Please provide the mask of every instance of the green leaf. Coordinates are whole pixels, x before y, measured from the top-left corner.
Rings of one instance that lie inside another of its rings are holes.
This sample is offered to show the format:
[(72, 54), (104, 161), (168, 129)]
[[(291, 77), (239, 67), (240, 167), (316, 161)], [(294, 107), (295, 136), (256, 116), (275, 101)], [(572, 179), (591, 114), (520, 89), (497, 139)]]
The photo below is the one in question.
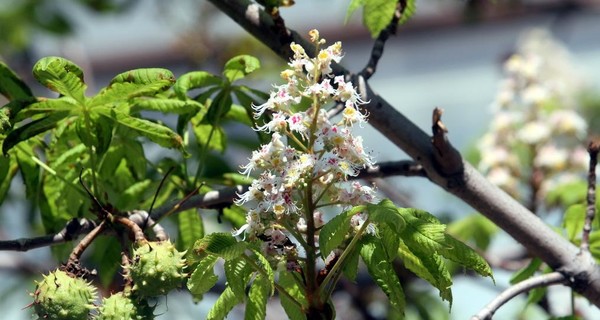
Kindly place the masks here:
[(132, 112), (141, 111), (139, 110), (154, 111), (164, 113), (173, 113), (177, 114), (196, 113), (203, 105), (193, 100), (188, 100), (184, 101), (180, 100), (163, 98), (156, 98), (152, 99), (146, 98), (137, 98), (132, 101), (131, 110)]
[(178, 213), (177, 217), (179, 236), (178, 238), (181, 244), (182, 248), (188, 249), (192, 247), (197, 240), (204, 237), (204, 226), (197, 209), (191, 209)]
[(364, 6), (367, 1), (368, 0), (351, 0), (351, 1), (347, 10), (346, 15), (344, 21), (344, 23), (345, 25), (353, 14), (359, 7)]
[(41, 84), (53, 91), (74, 99), (83, 104), (85, 100), (85, 91), (87, 87), (83, 81), (83, 72), (79, 66), (66, 59), (58, 57), (46, 57), (39, 60), (33, 67), (33, 75)]
[(308, 305), (304, 292), (304, 289), (292, 272), (286, 271), (280, 271), (278, 284), (297, 302), (303, 307), (301, 308), (286, 295), (280, 293), (280, 302), (290, 320), (306, 320), (306, 314), (302, 311), (307, 309)]
[(103, 116), (133, 130), (139, 134), (164, 147), (183, 150), (183, 140), (179, 135), (167, 127), (147, 120), (134, 117), (126, 114), (115, 109), (101, 108), (97, 108), (98, 112)]
[(230, 110), (233, 102), (228, 90), (221, 90), (217, 95), (210, 105), (207, 111), (205, 118), (209, 124), (218, 125), (221, 121), (221, 120)]
[(218, 85), (222, 85), (223, 82), (221, 78), (207, 72), (201, 71), (194, 71), (185, 74), (179, 77), (176, 82), (173, 88), (175, 92), (180, 99), (185, 100), (188, 98), (187, 94), (190, 90), (199, 88), (203, 88)]
[(372, 222), (376, 224), (385, 224), (389, 226), (394, 233), (400, 235), (406, 224), (403, 218), (399, 213), (398, 208), (389, 199), (385, 199), (377, 204), (368, 204), (367, 206), (369, 213), (369, 217)]
[(397, 255), (400, 241), (400, 238), (395, 230), (393, 230), (389, 225), (383, 224), (378, 227), (378, 232), (377, 236), (379, 237), (386, 255), (388, 262), (393, 262)]
[(255, 249), (256, 248), (250, 248), (250, 249), (254, 255), (253, 257), (257, 258), (257, 263), (259, 267), (261, 267), (264, 272), (267, 276), (268, 281), (271, 285), (270, 291), (270, 295), (273, 295), (275, 278), (274, 272), (268, 260), (264, 257), (260, 251)]
[(383, 245), (379, 239), (367, 234), (360, 240), (363, 242), (360, 254), (367, 267), (369, 273), (375, 281), (388, 297), (391, 305), (400, 312), (403, 313), (405, 309), (405, 296), (402, 287), (393, 267), (393, 266), (387, 259), (387, 255), (383, 249)]
[(568, 238), (571, 242), (575, 242), (582, 231), (585, 222), (586, 210), (586, 206), (579, 204), (575, 204), (568, 207), (564, 215), (562, 225), (566, 230)]
[(252, 56), (248, 55), (241, 55), (233, 58), (226, 62), (224, 69), (223, 74), (229, 81), (231, 83), (242, 78), (256, 70), (260, 68), (260, 63), (258, 59)]
[(214, 273), (214, 266), (218, 259), (217, 256), (211, 255), (207, 255), (201, 259), (195, 269), (191, 274), (187, 282), (187, 287), (194, 298), (197, 301), (201, 300), (203, 295), (211, 289), (218, 281), (218, 277)]
[(26, 99), (32, 97), (33, 95), (30, 88), (17, 76), (15, 72), (10, 69), (4, 62), (0, 62), (0, 93), (4, 96), (10, 101), (18, 99)]
[(518, 271), (512, 276), (510, 280), (510, 284), (515, 284), (527, 279), (533, 276), (539, 269), (542, 264), (542, 261), (538, 258), (536, 257), (531, 260), (527, 266)]
[(246, 260), (242, 257), (237, 258), (225, 261), (224, 268), (225, 273), (227, 280), (228, 285), (232, 290), (235, 296), (245, 296), (246, 292), (245, 292), (247, 284), (253, 271)]
[(569, 182), (561, 184), (551, 189), (546, 196), (545, 200), (549, 205), (553, 205), (567, 207), (579, 203), (585, 202), (587, 191), (587, 185), (586, 181), (582, 180), (577, 181)]
[(91, 259), (94, 263), (102, 272), (99, 273), (100, 282), (107, 287), (114, 281), (115, 275), (121, 266), (120, 264), (121, 258), (121, 245), (116, 237), (108, 237), (99, 241), (93, 241), (93, 254), (91, 255)]
[(196, 137), (198, 143), (201, 148), (208, 150), (214, 150), (219, 152), (223, 152), (226, 148), (227, 138), (225, 132), (222, 127), (218, 126), (214, 126), (210, 124), (194, 124), (197, 122), (192, 118), (193, 130)]
[(18, 143), (29, 139), (37, 135), (45, 132), (55, 127), (59, 121), (63, 119), (69, 115), (69, 112), (63, 112), (56, 112), (50, 115), (31, 122), (11, 131), (3, 141), (2, 149), (4, 154), (6, 155), (8, 151)]
[(129, 83), (145, 85), (150, 84), (162, 84), (164, 89), (168, 88), (175, 82), (175, 78), (172, 72), (166, 69), (158, 68), (142, 68), (124, 72), (116, 76), (111, 80), (110, 84), (121, 83)]
[(255, 278), (252, 284), (248, 295), (248, 299), (246, 303), (246, 308), (245, 315), (244, 319), (249, 320), (264, 320), (266, 317), (266, 309), (267, 301), (270, 295), (269, 294), (272, 285), (266, 277), (259, 273)]
[(246, 108), (236, 104), (232, 104), (231, 108), (224, 118), (228, 120), (232, 120), (246, 125), (250, 127), (254, 125), (254, 123), (252, 117), (248, 115)]
[(77, 101), (72, 98), (68, 97), (62, 97), (57, 99), (53, 99), (39, 98), (36, 103), (32, 103), (27, 105), (19, 111), (17, 115), (14, 117), (14, 121), (17, 122), (21, 121), (39, 114), (45, 114), (60, 111), (67, 112), (71, 112), (76, 111), (79, 105)]
[(194, 245), (194, 251), (197, 255), (202, 256), (207, 253), (216, 255), (226, 260), (237, 258), (247, 249), (247, 242), (239, 242), (229, 233), (212, 233), (197, 241)]
[(325, 258), (335, 249), (342, 244), (349, 232), (351, 217), (362, 210), (365, 210), (365, 206), (359, 206), (351, 209), (351, 210), (343, 212), (333, 218), (324, 225), (319, 233), (319, 248), (320, 248), (322, 257)]
[(223, 217), (232, 224), (234, 228), (239, 228), (243, 226), (246, 222), (246, 216), (247, 210), (242, 207), (235, 205), (230, 206), (232, 207), (224, 208), (223, 211)]
[(113, 134), (113, 121), (104, 118), (92, 110), (86, 115), (78, 117), (75, 123), (75, 129), (80, 140), (89, 148), (94, 148), (97, 155), (103, 155), (108, 149), (112, 140)]
[(542, 300), (542, 298), (546, 295), (547, 289), (547, 287), (538, 287), (531, 290), (530, 290), (528, 294), (527, 305), (535, 304)]
[(236, 297), (233, 292), (228, 285), (212, 307), (209, 312), (206, 319), (211, 320), (224, 319), (227, 315), (232, 310), (234, 306), (241, 302), (240, 297)]
[(383, 29), (384, 29), (388, 26), (392, 19), (395, 11), (397, 2), (388, 0), (366, 0), (363, 11), (363, 22), (370, 32), (373, 38), (377, 37)]
[(407, 269), (411, 271), (419, 277), (434, 285), (437, 284), (437, 280), (433, 276), (429, 270), (429, 268), (425, 266), (423, 261), (409, 249), (404, 242), (400, 241), (398, 253), (398, 256), (402, 261), (404, 265)]
[(0, 157), (0, 204), (3, 203), (10, 188), (11, 183), (18, 170), (18, 165), (13, 156), (8, 157)]
[(448, 248), (446, 244), (445, 225), (441, 224), (434, 216), (422, 210), (407, 208), (399, 208), (398, 211), (406, 223), (405, 227), (401, 233), (401, 237), (407, 244), (411, 248), (415, 246), (421, 247), (432, 252)]
[(448, 246), (439, 251), (445, 258), (455, 262), (470, 269), (475, 271), (483, 276), (492, 276), (492, 270), (486, 260), (470, 247), (446, 233), (446, 245)]
[(25, 184), (26, 196), (29, 199), (34, 199), (38, 192), (40, 185), (39, 186), (40, 178), (40, 168), (38, 164), (32, 159), (32, 155), (35, 154), (31, 145), (29, 144), (22, 144), (17, 148), (15, 150), (15, 157), (17, 161), (21, 175)]

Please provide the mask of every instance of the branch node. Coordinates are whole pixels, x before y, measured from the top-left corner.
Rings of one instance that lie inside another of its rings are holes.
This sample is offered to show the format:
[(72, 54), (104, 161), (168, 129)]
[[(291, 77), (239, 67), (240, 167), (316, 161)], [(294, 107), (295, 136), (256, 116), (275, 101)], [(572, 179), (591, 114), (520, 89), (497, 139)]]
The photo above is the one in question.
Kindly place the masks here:
[(441, 120), (443, 109), (436, 107), (433, 112), (432, 117), (432, 128), (433, 136), (431, 141), (434, 148), (434, 163), (441, 174), (446, 177), (453, 176), (463, 172), (464, 168), (462, 158), (460, 154), (451, 144), (448, 139), (447, 134), (448, 130)]

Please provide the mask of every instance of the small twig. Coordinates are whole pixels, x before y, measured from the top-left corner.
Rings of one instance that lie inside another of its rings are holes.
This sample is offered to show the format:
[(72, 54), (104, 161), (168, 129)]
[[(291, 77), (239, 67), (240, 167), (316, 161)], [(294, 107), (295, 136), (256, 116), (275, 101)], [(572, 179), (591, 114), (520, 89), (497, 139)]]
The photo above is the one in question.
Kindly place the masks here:
[(367, 65), (359, 74), (359, 75), (368, 80), (376, 71), (377, 65), (383, 54), (385, 44), (388, 39), (390, 35), (395, 35), (398, 24), (403, 13), (406, 7), (406, 0), (399, 0), (397, 3), (393, 18), (385, 29), (381, 31), (374, 43), (369, 61)]
[(85, 236), (73, 250), (70, 255), (68, 259), (69, 263), (75, 263), (75, 265), (85, 250), (99, 234), (103, 232), (106, 226), (105, 220), (103, 221)]
[(580, 247), (582, 252), (589, 252), (589, 235), (592, 228), (592, 224), (596, 210), (596, 172), (595, 174), (598, 158), (598, 154), (600, 150), (600, 141), (592, 140), (588, 146), (588, 152), (590, 157), (589, 164), (588, 178), (587, 201), (586, 215), (583, 228), (582, 239)]
[(153, 220), (150, 216), (148, 212), (141, 210), (133, 210), (128, 217), (131, 221), (135, 223), (143, 229), (145, 225), (150, 225), (153, 232), (157, 240), (162, 241), (169, 240), (169, 237), (165, 229), (158, 223)]
[(479, 312), (470, 319), (473, 320), (480, 320), (491, 319), (494, 313), (503, 305), (519, 294), (523, 293), (535, 288), (542, 287), (546, 287), (557, 284), (567, 283), (567, 278), (562, 273), (556, 272), (545, 274), (533, 277), (518, 283), (510, 287), (504, 291), (494, 299)]
[(426, 177), (426, 173), (420, 164), (410, 160), (403, 160), (399, 161), (395, 161), (383, 162), (378, 163), (373, 167), (362, 170), (356, 178), (361, 179), (370, 179), (387, 177), (392, 176), (411, 176)]
[(135, 242), (142, 242), (146, 241), (146, 239), (143, 231), (141, 227), (133, 221), (126, 217), (118, 216), (113, 216), (114, 221), (123, 225), (133, 233)]
[(150, 208), (148, 212), (151, 214), (157, 198), (160, 191), (166, 179), (169, 175), (174, 169), (175, 167), (171, 166), (173, 167), (170, 167), (161, 180), (157, 189), (157, 190), (154, 195)]

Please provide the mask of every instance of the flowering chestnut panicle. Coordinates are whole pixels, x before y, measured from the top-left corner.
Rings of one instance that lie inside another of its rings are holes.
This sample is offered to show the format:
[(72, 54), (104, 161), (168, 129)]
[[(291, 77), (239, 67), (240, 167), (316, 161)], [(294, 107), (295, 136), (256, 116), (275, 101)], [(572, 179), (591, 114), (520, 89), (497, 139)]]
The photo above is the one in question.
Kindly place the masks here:
[(488, 131), (480, 140), (478, 146), (481, 156), (479, 169), (485, 173), (490, 181), (521, 200), (528, 196), (534, 209), (543, 200), (549, 191), (561, 184), (573, 181), (579, 178), (577, 173), (583, 173), (587, 167), (587, 154), (583, 141), (587, 132), (587, 123), (577, 112), (578, 104), (575, 98), (583, 88), (581, 76), (576, 73), (568, 58), (568, 52), (545, 32), (536, 30), (529, 33), (519, 47), (516, 53), (506, 61), (504, 68), (506, 76), (501, 85), (493, 107), (494, 117)]
[[(284, 230), (297, 234), (305, 234), (309, 222), (316, 231), (323, 225), (322, 212), (315, 209), (327, 206), (355, 206), (361, 204), (373, 203), (375, 199), (374, 189), (354, 181), (348, 186), (343, 185), (349, 176), (357, 176), (360, 169), (374, 165), (372, 157), (365, 152), (362, 137), (352, 135), (352, 126), (366, 122), (366, 116), (358, 108), (364, 103), (352, 84), (340, 76), (332, 76), (331, 62), (340, 62), (343, 56), (341, 43), (337, 42), (320, 50), (315, 58), (310, 58), (299, 44), (291, 43), (294, 57), (289, 63), (290, 68), (280, 73), (286, 83), (275, 87), (266, 103), (253, 107), (257, 119), (265, 113), (272, 114), (271, 120), (255, 129), (272, 134), (271, 141), (253, 152), (248, 164), (242, 166), (242, 173), (248, 175), (255, 173), (257, 177), (247, 191), (236, 200), (236, 205), (246, 205), (249, 209), (245, 225), (233, 234), (238, 235), (244, 233), (248, 240), (267, 239), (263, 248), (268, 258), (274, 263), (286, 261), (285, 255), (297, 253), (274, 248), (288, 248), (293, 251), (293, 247), (281, 246), (289, 240)], [(325, 108), (335, 103), (341, 103), (344, 107), (340, 121), (332, 122)], [(314, 29), (310, 34), (311, 40), (318, 48), (326, 42)], [(310, 101), (309, 107), (303, 111), (300, 106), (303, 100)]]

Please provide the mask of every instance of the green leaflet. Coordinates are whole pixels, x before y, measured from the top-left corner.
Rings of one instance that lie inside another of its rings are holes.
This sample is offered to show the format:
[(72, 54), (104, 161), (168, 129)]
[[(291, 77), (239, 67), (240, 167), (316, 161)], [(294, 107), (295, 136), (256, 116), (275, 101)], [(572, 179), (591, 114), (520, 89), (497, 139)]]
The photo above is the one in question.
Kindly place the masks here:
[(96, 154), (101, 155), (107, 151), (113, 137), (113, 121), (108, 121), (104, 119), (100, 119), (101, 117), (98, 113), (93, 110), (77, 118), (75, 122), (75, 128), (78, 138), (91, 150), (94, 146)]
[(346, 15), (344, 21), (344, 23), (345, 25), (353, 14), (359, 7), (364, 6), (367, 1), (368, 0), (351, 0), (351, 1), (347, 10)]
[(575, 204), (568, 207), (565, 213), (563, 218), (562, 225), (566, 230), (567, 234), (569, 240), (574, 243), (582, 232), (585, 221), (586, 211), (586, 207), (582, 204)]
[(383, 245), (380, 240), (373, 236), (366, 234), (361, 240), (362, 244), (360, 254), (367, 267), (369, 273), (388, 297), (391, 305), (401, 313), (403, 313), (405, 308), (405, 296), (400, 282), (392, 265), (387, 259), (388, 259), (387, 255), (383, 249)]
[(406, 224), (403, 218), (399, 213), (399, 210), (407, 210), (405, 209), (398, 209), (389, 199), (385, 199), (376, 204), (368, 204), (367, 208), (369, 212), (369, 218), (373, 223), (378, 224), (385, 224), (389, 226), (394, 233), (400, 234), (404, 228)]
[(254, 248), (250, 248), (250, 249), (254, 255), (254, 256), (257, 260), (258, 266), (261, 267), (264, 272), (267, 276), (267, 278), (271, 286), (270, 291), (270, 295), (273, 295), (275, 278), (274, 272), (268, 260), (264, 257), (260, 251)]
[(215, 150), (222, 153), (226, 149), (227, 139), (225, 132), (222, 127), (218, 126), (214, 126), (210, 124), (194, 124), (196, 120), (192, 119), (193, 127), (193, 131), (196, 137), (198, 144), (203, 148)]
[(32, 155), (36, 153), (34, 153), (32, 145), (28, 143), (24, 143), (15, 149), (15, 157), (17, 161), (22, 178), (25, 184), (26, 189), (26, 197), (29, 199), (34, 199), (39, 189), (40, 175), (40, 169), (37, 163), (33, 162)]
[(6, 137), (3, 142), (2, 149), (4, 156), (13, 147), (20, 142), (24, 141), (39, 134), (47, 131), (55, 127), (59, 121), (63, 119), (69, 115), (69, 112), (61, 111), (62, 112), (57, 112), (26, 124), (18, 128), (11, 131)]
[(203, 295), (211, 289), (218, 281), (218, 277), (214, 273), (214, 266), (218, 259), (216, 255), (207, 255), (200, 260), (195, 269), (191, 274), (187, 282), (187, 287), (190, 292), (195, 300), (197, 301), (201, 300)]
[[(285, 289), (288, 294), (304, 308), (308, 308), (308, 303), (304, 294), (303, 288), (299, 283), (297, 279), (292, 272), (286, 271), (279, 272), (279, 277), (278, 282), (281, 287)], [(301, 308), (300, 308), (285, 295), (280, 295), (280, 300), (281, 304), (285, 311), (289, 319), (294, 320), (306, 320), (306, 315)]]
[(35, 103), (29, 104), (24, 107), (18, 111), (14, 118), (14, 122), (19, 122), (39, 114), (43, 114), (60, 111), (67, 112), (71, 112), (76, 111), (79, 106), (79, 102), (72, 98), (68, 97), (63, 97), (55, 99), (38, 98)]
[(210, 310), (206, 318), (207, 320), (211, 320), (224, 319), (227, 315), (233, 308), (237, 303), (241, 302), (239, 298), (234, 295), (233, 292), (228, 285), (219, 297), (213, 306)]
[(162, 113), (173, 113), (177, 114), (196, 113), (203, 105), (193, 100), (188, 100), (184, 101), (172, 99), (162, 98), (156, 98), (152, 99), (148, 98), (137, 98), (132, 101), (131, 111), (136, 112), (141, 110), (161, 112)]
[(345, 276), (351, 281), (355, 281), (358, 274), (359, 259), (360, 253), (360, 241), (357, 245), (347, 257), (343, 266), (342, 267), (342, 271)]
[(173, 88), (178, 97), (182, 100), (186, 100), (188, 91), (195, 89), (209, 87), (222, 84), (222, 79), (219, 77), (207, 72), (203, 71), (193, 71), (195, 72), (190, 72), (183, 75), (178, 78)]
[(231, 84), (235, 81), (243, 78), (247, 75), (260, 68), (260, 63), (258, 59), (252, 56), (248, 55), (239, 55), (227, 61), (224, 67), (223, 74), (228, 80)]
[(510, 284), (515, 284), (531, 277), (535, 274), (542, 264), (542, 262), (539, 258), (535, 257), (537, 258), (533, 258), (527, 266), (514, 273), (510, 280)]
[(125, 189), (118, 194), (118, 199), (115, 203), (116, 207), (120, 208), (122, 210), (132, 210), (137, 208), (141, 201), (143, 201), (149, 191), (155, 191), (151, 188), (154, 186), (152, 181), (149, 179), (145, 179), (140, 181), (136, 181), (132, 176), (131, 171), (129, 167), (124, 161), (123, 163), (126, 167), (127, 175), (130, 176), (133, 181), (131, 184), (127, 184)]
[(245, 291), (249, 280), (252, 273), (254, 272), (246, 260), (242, 256), (237, 258), (225, 261), (224, 268), (225, 273), (227, 280), (228, 285), (232, 290), (235, 296), (242, 297), (246, 295)]
[(103, 116), (133, 130), (137, 133), (164, 147), (178, 149), (184, 152), (183, 139), (169, 128), (151, 121), (134, 117), (115, 109), (101, 108), (97, 108), (98, 112)]
[(4, 63), (0, 61), (0, 94), (6, 97), (10, 101), (18, 99), (27, 99), (33, 95), (30, 88)]
[(342, 244), (348, 234), (350, 226), (350, 222), (353, 215), (365, 209), (365, 206), (359, 206), (351, 209), (351, 210), (343, 212), (333, 218), (324, 225), (319, 233), (319, 248), (320, 248), (322, 257), (325, 258), (336, 248)]
[(402, 15), (399, 21), (399, 24), (403, 24), (405, 23), (415, 14), (416, 10), (416, 0), (406, 0), (405, 3), (405, 7), (403, 11)]
[(115, 275), (121, 266), (120, 267), (121, 255), (121, 245), (116, 237), (107, 237), (106, 241), (93, 241), (93, 254), (91, 255), (91, 259), (98, 267), (102, 272), (99, 273), (100, 282), (107, 287), (114, 281)]
[(236, 104), (232, 104), (231, 108), (224, 118), (228, 120), (232, 120), (246, 125), (250, 127), (252, 127), (254, 124), (252, 116), (248, 115), (247, 109), (242, 106)]
[(233, 102), (230, 93), (229, 89), (223, 89), (218, 93), (214, 99), (210, 104), (206, 114), (205, 118), (208, 123), (216, 126), (220, 124), (221, 120), (230, 110)]
[(483, 276), (489, 276), (493, 278), (491, 268), (485, 259), (470, 247), (446, 233), (446, 245), (449, 247), (444, 247), (440, 252), (445, 258), (460, 264), (461, 265), (475, 271)]
[(186, 250), (192, 247), (197, 240), (204, 237), (204, 228), (203, 221), (200, 216), (197, 209), (190, 209), (177, 214), (177, 223), (179, 235), (178, 240), (180, 244), (180, 247)]
[(363, 11), (363, 23), (367, 28), (370, 32), (372, 37), (374, 38), (378, 36), (382, 30), (386, 28), (391, 21), (393, 17), (396, 7), (396, 1), (382, 0), (366, 0)]
[(232, 224), (234, 228), (239, 228), (243, 226), (246, 222), (246, 213), (247, 211), (242, 207), (240, 207), (234, 204), (230, 207), (226, 208), (223, 209), (223, 217)]
[(427, 267), (423, 263), (419, 257), (417, 256), (408, 248), (404, 242), (400, 241), (398, 253), (398, 257), (402, 260), (403, 263), (406, 268), (414, 273), (419, 277), (427, 281), (435, 286), (437, 282)]
[(272, 285), (266, 277), (259, 273), (258, 273), (253, 282), (250, 288), (246, 305), (245, 315), (244, 320), (264, 320), (266, 317), (266, 307), (268, 299), (270, 295), (270, 290)]
[(7, 157), (0, 157), (0, 204), (3, 203), (10, 188), (11, 183), (18, 170), (18, 165), (13, 156)]
[(237, 258), (245, 251), (248, 246), (246, 242), (239, 242), (229, 233), (212, 233), (199, 240), (194, 244), (193, 249), (197, 255), (202, 256), (207, 253), (215, 255), (227, 260)]
[(161, 68), (144, 68), (142, 69), (138, 69), (127, 71), (117, 75), (111, 80), (110, 84), (121, 83), (147, 84), (160, 83), (164, 85), (164, 89), (168, 88), (175, 82), (175, 78), (172, 72), (169, 70)]
[(39, 60), (33, 67), (33, 75), (40, 83), (51, 90), (63, 95), (74, 99), (80, 103), (83, 104), (85, 100), (85, 91), (87, 87), (83, 81), (83, 72), (81, 68), (72, 62), (66, 59), (58, 57), (46, 57)]
[(429, 251), (434, 252), (442, 249), (447, 246), (445, 243), (446, 239), (445, 234), (445, 225), (440, 223), (435, 217), (425, 211), (409, 208), (399, 208), (398, 211), (406, 223), (405, 227), (401, 233), (401, 238), (406, 242), (409, 247), (421, 247)]

